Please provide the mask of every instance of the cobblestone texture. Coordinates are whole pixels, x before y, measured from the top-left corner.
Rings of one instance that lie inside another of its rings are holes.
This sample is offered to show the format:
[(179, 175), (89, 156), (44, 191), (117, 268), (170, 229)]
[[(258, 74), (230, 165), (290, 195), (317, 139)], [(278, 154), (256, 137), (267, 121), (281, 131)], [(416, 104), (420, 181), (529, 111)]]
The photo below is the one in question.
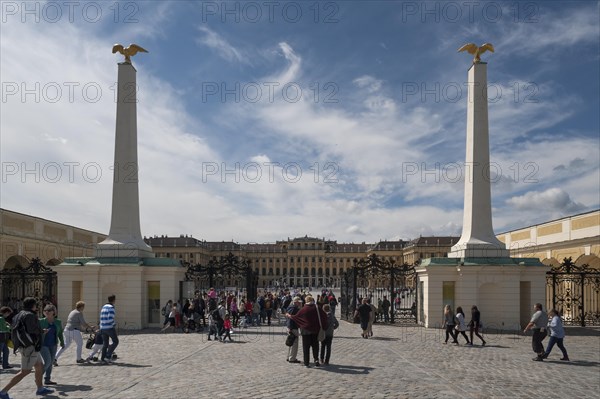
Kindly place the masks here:
[[(235, 332), (233, 344), (207, 341), (205, 334), (160, 333), (156, 329), (121, 335), (117, 351), (119, 358), (114, 365), (75, 364), (75, 347), (68, 349), (53, 372), (53, 379), (59, 383), (50, 398), (178, 398), (298, 398), (319, 397), (342, 398), (512, 398), (526, 397), (551, 398), (600, 398), (600, 335), (566, 336), (565, 341), (572, 362), (560, 362), (561, 352), (555, 347), (549, 359), (543, 362), (532, 362), (531, 336), (508, 333), (486, 336), (487, 346), (444, 345), (442, 331), (411, 327), (375, 325), (373, 338), (367, 340), (360, 337), (359, 326), (341, 321), (333, 342), (331, 363), (328, 367), (312, 368), (286, 363), (285, 330), (282, 325), (258, 328), (252, 327)], [(11, 399), (33, 398), (35, 390), (33, 375), (28, 377), (10, 391)], [(16, 369), (0, 370), (0, 387), (5, 384)], [(20, 364), (19, 358), (11, 355), (12, 365)]]

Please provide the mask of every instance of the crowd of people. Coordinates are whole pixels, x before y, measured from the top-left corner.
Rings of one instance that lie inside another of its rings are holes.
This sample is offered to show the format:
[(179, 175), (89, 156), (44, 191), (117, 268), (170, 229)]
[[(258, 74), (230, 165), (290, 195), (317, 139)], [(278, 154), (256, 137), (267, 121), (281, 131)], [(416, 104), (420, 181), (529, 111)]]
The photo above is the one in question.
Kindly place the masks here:
[[(209, 341), (213, 339), (222, 342), (231, 342), (233, 328), (244, 328), (250, 326), (271, 325), (273, 319), (285, 320), (288, 335), (286, 341), (288, 348), (286, 360), (290, 363), (300, 363), (311, 368), (311, 353), (314, 366), (326, 366), (330, 363), (334, 331), (340, 324), (334, 315), (338, 302), (333, 292), (323, 289), (316, 299), (308, 292), (281, 290), (276, 293), (268, 291), (260, 294), (254, 301), (243, 297), (238, 301), (238, 296), (231, 292), (218, 292), (212, 287), (208, 292), (196, 292), (194, 298), (187, 300), (182, 304), (169, 300), (163, 308), (164, 321), (162, 331), (180, 329), (184, 332), (207, 330)], [(69, 314), (65, 326), (57, 316), (56, 306), (50, 301), (41, 304), (43, 318), (38, 316), (38, 300), (29, 297), (15, 303), (21, 310), (15, 311), (9, 306), (0, 306), (0, 364), (3, 369), (14, 368), (9, 362), (10, 348), (21, 354), (21, 369), (0, 391), (0, 399), (10, 399), (8, 391), (34, 370), (38, 396), (54, 392), (46, 385), (57, 385), (52, 379), (53, 367), (59, 366), (57, 361), (74, 341), (76, 348), (75, 363), (85, 363), (96, 360), (103, 364), (111, 364), (116, 355), (115, 350), (119, 343), (116, 327), (115, 295), (111, 295), (100, 311), (98, 326), (87, 324), (83, 314), (85, 303), (80, 300)], [(530, 321), (522, 332), (533, 331), (532, 348), (536, 355), (533, 360), (542, 361), (548, 357), (556, 344), (564, 356), (559, 360), (570, 361), (564, 343), (565, 332), (559, 313), (554, 308), (546, 315), (541, 304), (537, 303)], [(476, 305), (471, 307), (471, 317), (468, 324), (461, 306), (454, 312), (450, 305), (445, 305), (443, 314), (444, 345), (452, 338), (452, 343), (459, 345), (459, 336), (463, 337), (467, 345), (474, 345), (474, 336), (478, 337), (483, 347), (487, 344), (480, 332), (482, 327), (481, 314)], [(387, 297), (376, 307), (371, 303), (370, 298), (359, 298), (354, 316), (360, 323), (361, 335), (365, 340), (373, 336), (373, 323), (377, 320), (376, 313), (383, 314), (382, 321), (386, 322)], [(96, 333), (90, 355), (83, 358), (83, 332)], [(297, 358), (300, 338), (302, 339), (302, 361)], [(550, 338), (545, 350), (542, 342), (549, 334)]]
[(43, 317), (39, 318), (39, 301), (29, 296), (20, 301), (21, 311), (15, 311), (9, 306), (0, 306), (0, 352), (2, 356), (2, 369), (9, 369), (13, 367), (9, 362), (10, 347), (21, 355), (21, 368), (0, 391), (0, 399), (10, 399), (8, 391), (34, 370), (36, 387), (36, 395), (42, 396), (55, 392), (47, 385), (57, 385), (52, 379), (53, 367), (58, 366), (57, 359), (74, 341), (76, 345), (76, 363), (83, 363), (90, 360), (91, 354), (85, 361), (82, 357), (83, 344), (82, 331), (95, 331), (102, 339), (102, 355), (100, 359), (100, 364), (110, 364), (119, 341), (116, 332), (115, 310), (114, 306), (116, 299), (115, 295), (111, 295), (100, 311), (100, 323), (97, 327), (87, 323), (82, 315), (86, 304), (82, 301), (77, 302), (75, 309), (70, 312), (64, 327), (62, 322), (57, 316), (56, 306), (52, 303), (42, 303), (41, 309)]

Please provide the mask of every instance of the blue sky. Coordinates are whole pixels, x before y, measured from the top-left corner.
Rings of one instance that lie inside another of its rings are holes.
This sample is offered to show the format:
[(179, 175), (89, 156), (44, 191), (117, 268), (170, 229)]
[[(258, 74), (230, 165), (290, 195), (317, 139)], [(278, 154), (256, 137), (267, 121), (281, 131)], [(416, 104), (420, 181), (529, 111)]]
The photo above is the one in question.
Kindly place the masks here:
[(466, 75), (472, 58), (455, 50), (467, 42), (492, 43), (497, 51), (481, 56), (488, 64), (493, 223), (497, 233), (600, 207), (599, 44), (598, 2), (402, 2), (398, 1), (178, 2), (74, 2), (71, 9), (61, 2), (3, 2), (0, 43), (2, 92), (1, 115), (2, 207), (104, 233), (109, 230), (115, 113), (114, 86), (120, 56), (110, 54), (113, 43), (136, 43), (150, 51), (132, 58), (138, 73), (138, 127), (141, 224), (143, 235), (190, 234), (200, 239), (266, 242), (306, 235), (351, 242), (414, 238), (420, 235), (461, 235), (466, 111)]

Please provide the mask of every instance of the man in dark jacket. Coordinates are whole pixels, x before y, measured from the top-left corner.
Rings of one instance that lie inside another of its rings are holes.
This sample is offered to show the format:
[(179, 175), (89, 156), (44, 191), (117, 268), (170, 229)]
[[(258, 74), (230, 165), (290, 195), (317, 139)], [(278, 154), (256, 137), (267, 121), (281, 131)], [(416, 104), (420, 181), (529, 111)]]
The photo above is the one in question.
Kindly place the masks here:
[(10, 399), (8, 392), (12, 387), (16, 385), (35, 368), (35, 381), (37, 388), (36, 395), (45, 395), (54, 391), (42, 385), (43, 366), (40, 351), (42, 344), (42, 336), (43, 332), (40, 326), (37, 315), (37, 302), (35, 298), (28, 297), (23, 300), (23, 310), (17, 314), (13, 320), (12, 327), (12, 339), (15, 351), (21, 352), (21, 369), (8, 383), (0, 392), (0, 399)]
[[(292, 318), (288, 318), (287, 323), (288, 333), (292, 334), (296, 337), (292, 346), (289, 347), (287, 361), (291, 363), (301, 363), (297, 358), (299, 335), (300, 335), (298, 325)], [(294, 315), (298, 313), (302, 305), (302, 301), (300, 297), (294, 297), (293, 301), (286, 311), (286, 314)]]

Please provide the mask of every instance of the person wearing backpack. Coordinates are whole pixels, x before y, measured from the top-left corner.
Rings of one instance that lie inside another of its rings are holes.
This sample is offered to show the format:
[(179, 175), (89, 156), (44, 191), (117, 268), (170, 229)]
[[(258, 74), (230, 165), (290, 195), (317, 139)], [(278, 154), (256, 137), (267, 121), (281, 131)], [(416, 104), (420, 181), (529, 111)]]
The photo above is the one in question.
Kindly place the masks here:
[(32, 369), (35, 369), (35, 381), (37, 388), (36, 395), (46, 395), (55, 391), (42, 385), (43, 368), (42, 359), (40, 353), (42, 342), (42, 337), (43, 331), (40, 326), (37, 315), (37, 302), (35, 298), (28, 297), (23, 300), (23, 310), (17, 314), (13, 320), (12, 329), (12, 339), (14, 346), (14, 350), (21, 353), (21, 369), (8, 383), (0, 392), (0, 399), (10, 399), (8, 392), (12, 387), (16, 385), (26, 376), (31, 373)]

